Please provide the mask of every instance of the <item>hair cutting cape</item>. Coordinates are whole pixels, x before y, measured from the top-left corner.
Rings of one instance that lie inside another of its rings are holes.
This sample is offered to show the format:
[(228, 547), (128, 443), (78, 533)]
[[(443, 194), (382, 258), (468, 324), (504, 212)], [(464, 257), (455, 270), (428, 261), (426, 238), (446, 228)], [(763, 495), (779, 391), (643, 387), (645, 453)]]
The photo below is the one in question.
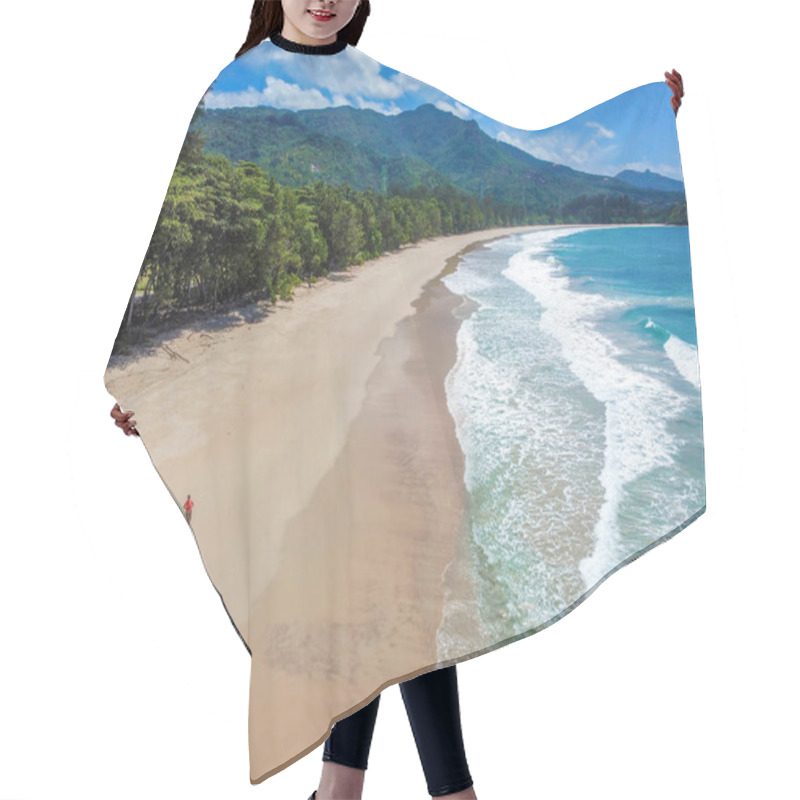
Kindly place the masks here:
[(125, 410), (134, 410), (142, 442), (196, 541), (205, 569), (234, 627), (251, 658), (249, 722), (250, 781), (258, 784), (321, 745), (336, 721), (360, 709), (388, 686), (493, 650), (540, 631), (570, 612), (614, 572), (681, 530), (706, 510), (699, 373), (685, 197), (670, 89), (662, 81), (635, 88), (552, 128), (533, 131), (510, 127), (407, 75), (386, 67), (347, 43), (302, 47), (274, 35), (224, 68), (197, 105), (105, 371), (105, 386)]

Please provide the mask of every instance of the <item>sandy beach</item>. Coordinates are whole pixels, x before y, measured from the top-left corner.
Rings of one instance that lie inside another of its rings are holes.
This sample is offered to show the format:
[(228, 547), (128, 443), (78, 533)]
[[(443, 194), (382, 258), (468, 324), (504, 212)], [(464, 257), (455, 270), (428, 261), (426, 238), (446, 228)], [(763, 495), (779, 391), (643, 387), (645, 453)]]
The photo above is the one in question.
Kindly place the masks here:
[(443, 608), (442, 573), (453, 557), (464, 510), (463, 459), (444, 395), (444, 378), (455, 362), (458, 319), (451, 311), (463, 302), (438, 279), (457, 265), (459, 253), (494, 238), (534, 229), (526, 227), (494, 229), (426, 240), (296, 290), (294, 301), (244, 310), (238, 325), (218, 324), (175, 332), (153, 354), (116, 358), (105, 375), (106, 387), (125, 409), (134, 409), (143, 444), (179, 505), (189, 492), (196, 501), (191, 525), (207, 570), (253, 654), (250, 701), (251, 782), (259, 783), (320, 745), (330, 732), (330, 724), (362, 707), (388, 686), (436, 667), (436, 634)]

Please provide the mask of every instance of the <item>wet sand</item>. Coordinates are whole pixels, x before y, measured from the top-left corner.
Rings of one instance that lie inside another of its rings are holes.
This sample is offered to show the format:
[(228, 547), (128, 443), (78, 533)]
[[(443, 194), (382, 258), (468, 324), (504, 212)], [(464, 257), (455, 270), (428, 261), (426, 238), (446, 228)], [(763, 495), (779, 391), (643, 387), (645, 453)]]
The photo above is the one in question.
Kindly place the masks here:
[(464, 461), (446, 401), (443, 380), (455, 362), (459, 318), (452, 313), (463, 301), (438, 279), (456, 266), (458, 253), (493, 238), (535, 228), (526, 226), (439, 237), (409, 246), (297, 291), (293, 302), (280, 303), (255, 324), (177, 332), (156, 355), (121, 360), (106, 373), (106, 386), (125, 409), (134, 409), (143, 443), (177, 504), (190, 492), (195, 501), (192, 526), (206, 569), (252, 653), (249, 720), (251, 783), (260, 783), (322, 744), (332, 724), (367, 704), (386, 687), (435, 668), (444, 600), (442, 574), (454, 557), (465, 508)]

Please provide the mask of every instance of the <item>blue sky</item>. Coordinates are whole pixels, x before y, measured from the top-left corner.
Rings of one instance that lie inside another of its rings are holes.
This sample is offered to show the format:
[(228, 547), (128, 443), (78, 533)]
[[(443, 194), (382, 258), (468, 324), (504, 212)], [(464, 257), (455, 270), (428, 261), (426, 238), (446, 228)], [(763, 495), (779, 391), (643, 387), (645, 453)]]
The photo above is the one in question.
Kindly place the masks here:
[(310, 55), (288, 52), (267, 40), (226, 66), (206, 95), (206, 108), (225, 108), (263, 105), (292, 110), (317, 109), (346, 105), (394, 115), (428, 102), (462, 119), (474, 119), (489, 136), (519, 148), (538, 158), (594, 174), (613, 175), (624, 169), (651, 170), (675, 179), (682, 179), (674, 116), (669, 100), (671, 92), (664, 82), (656, 82), (635, 88), (555, 126), (537, 131), (529, 131), (506, 125), (471, 108), (438, 89), (379, 63), (356, 48), (348, 47), (340, 53), (329, 55)]

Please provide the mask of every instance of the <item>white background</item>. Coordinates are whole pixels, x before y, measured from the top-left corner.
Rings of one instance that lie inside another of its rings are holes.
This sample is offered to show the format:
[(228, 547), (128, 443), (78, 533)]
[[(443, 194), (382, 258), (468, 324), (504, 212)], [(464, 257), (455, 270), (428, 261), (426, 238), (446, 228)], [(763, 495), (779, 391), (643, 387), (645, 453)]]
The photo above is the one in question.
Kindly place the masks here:
[[(640, 800), (797, 797), (798, 781), (790, 762), (797, 753), (796, 620), (798, 437), (796, 419), (797, 130), (788, 54), (792, 29), (779, 3), (719, 3), (563, 2), (376, 0), (359, 48), (382, 63), (425, 81), (483, 113), (518, 127), (540, 130), (677, 68), (686, 80), (678, 127), (688, 202), (705, 424), (708, 512), (674, 539), (612, 576), (576, 611), (537, 635), (458, 666), (463, 728), (470, 766), (480, 800), (520, 798)], [(102, 378), (114, 337), (153, 229), (191, 114), (208, 85), (233, 58), (247, 31), (251, 0), (116, 3), (84, 0), (3, 6), (3, 281), (2, 500), (0, 566), (0, 800), (307, 798), (319, 780), (322, 747), (259, 786), (249, 784), (247, 736), (249, 660), (203, 568), (196, 544), (140, 442), (114, 428)], [(428, 796), (398, 687), (392, 685), (382, 697), (363, 797), (393, 800)]]

